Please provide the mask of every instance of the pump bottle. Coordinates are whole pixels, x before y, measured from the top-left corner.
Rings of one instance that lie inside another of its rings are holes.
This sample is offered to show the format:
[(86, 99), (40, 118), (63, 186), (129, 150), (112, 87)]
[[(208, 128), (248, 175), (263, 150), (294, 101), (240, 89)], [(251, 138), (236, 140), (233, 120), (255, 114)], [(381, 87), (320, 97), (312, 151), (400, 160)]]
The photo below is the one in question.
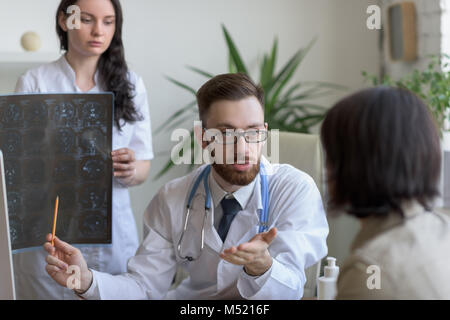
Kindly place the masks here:
[(337, 293), (337, 280), (339, 273), (339, 268), (336, 264), (336, 258), (332, 257), (327, 257), (327, 265), (324, 269), (324, 276), (318, 278), (318, 286), (317, 284), (318, 292), (318, 300), (333, 300)]

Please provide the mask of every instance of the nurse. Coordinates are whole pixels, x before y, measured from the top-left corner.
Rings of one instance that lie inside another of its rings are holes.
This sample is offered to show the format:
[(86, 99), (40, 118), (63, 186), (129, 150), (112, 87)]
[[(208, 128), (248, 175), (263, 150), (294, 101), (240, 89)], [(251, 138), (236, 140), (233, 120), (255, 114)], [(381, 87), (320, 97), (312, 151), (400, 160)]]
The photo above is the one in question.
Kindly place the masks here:
[[(146, 236), (137, 253), (129, 262), (127, 273), (116, 275), (100, 272), (83, 259), (82, 252), (59, 239), (55, 239), (55, 248), (48, 242), (43, 245), (48, 252), (46, 268), (50, 276), (62, 286), (72, 286), (66, 270), (69, 266), (79, 266), (81, 287), (75, 290), (85, 299), (301, 299), (306, 279), (304, 270), (317, 262), (327, 254), (326, 238), (329, 230), (320, 194), (312, 178), (305, 173), (287, 164), (272, 164), (260, 154), (267, 136), (267, 125), (264, 121), (264, 92), (243, 74), (226, 74), (215, 77), (204, 84), (197, 94), (200, 118), (203, 126), (197, 133), (204, 149), (213, 145), (215, 161), (211, 166), (204, 165), (185, 176), (169, 182), (154, 196), (145, 213), (144, 220)], [(175, 289), (169, 290), (177, 267), (184, 269), (189, 276)], [(208, 132), (214, 134), (208, 139), (202, 139)]]
[[(150, 117), (146, 90), (142, 79), (128, 68), (124, 56), (124, 48), (122, 42), (122, 28), (123, 16), (119, 0), (62, 0), (57, 10), (56, 19), (56, 28), (61, 47), (66, 52), (56, 61), (30, 70), (18, 79), (16, 93), (95, 93), (107, 91), (114, 92), (115, 108), (113, 134), (113, 149), (112, 156), (114, 172), (113, 184), (112, 233), (112, 247), (84, 247), (80, 249), (90, 266), (107, 273), (114, 274), (125, 272), (128, 259), (134, 255), (138, 246), (138, 235), (134, 218), (131, 208), (128, 187), (141, 184), (146, 180), (150, 169), (150, 161), (153, 157)], [(15, 280), (18, 299), (72, 299), (76, 297), (72, 291), (56, 285), (45, 271), (45, 251), (19, 253), (14, 256)], [(79, 29), (70, 28), (67, 22), (71, 16), (66, 9), (73, 5), (79, 6), (81, 12)]]

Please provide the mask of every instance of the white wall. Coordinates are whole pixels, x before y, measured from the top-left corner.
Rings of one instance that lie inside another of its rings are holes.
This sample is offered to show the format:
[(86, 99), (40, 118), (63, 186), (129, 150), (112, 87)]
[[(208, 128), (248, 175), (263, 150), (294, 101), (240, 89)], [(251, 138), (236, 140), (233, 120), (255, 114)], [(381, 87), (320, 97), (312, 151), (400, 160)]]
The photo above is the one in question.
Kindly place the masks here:
[[(338, 98), (354, 90), (364, 86), (360, 71), (365, 70), (371, 73), (378, 73), (380, 55), (378, 51), (378, 32), (366, 29), (366, 7), (378, 1), (362, 0), (192, 0), (127, 0), (122, 2), (125, 15), (124, 38), (127, 59), (131, 68), (142, 76), (148, 89), (153, 129), (165, 122), (169, 115), (189, 101), (192, 97), (167, 81), (163, 76), (168, 75), (198, 88), (204, 80), (186, 69), (185, 65), (192, 65), (214, 73), (226, 73), (226, 52), (220, 24), (226, 25), (254, 74), (258, 73), (257, 64), (263, 52), (269, 51), (275, 36), (279, 39), (279, 68), (298, 48), (307, 44), (314, 36), (318, 36), (318, 41), (307, 57), (296, 75), (294, 80), (317, 80), (333, 82), (348, 86), (349, 91), (320, 101), (329, 106)], [(0, 32), (1, 36), (0, 51), (20, 51), (18, 40), (22, 33), (28, 30), (35, 30), (40, 33), (44, 43), (42, 51), (58, 51), (53, 22), (58, 0), (0, 0)], [(150, 199), (165, 182), (184, 173), (185, 168), (178, 168), (158, 181), (152, 179), (167, 160), (169, 133), (154, 136), (154, 148), (157, 156), (152, 162), (151, 178), (143, 185), (131, 190), (134, 211), (141, 231), (142, 214)], [(348, 254), (348, 247), (358, 227), (354, 221), (346, 217), (331, 221), (331, 231), (329, 239), (329, 253), (341, 260)], [(11, 66), (0, 65), (0, 93), (12, 90), (16, 79), (28, 66), (23, 64)]]
[[(396, 79), (401, 77), (410, 72), (415, 68), (423, 70), (430, 61), (428, 56), (440, 54), (441, 50), (442, 37), (441, 36), (441, 12), (442, 14), (441, 4), (449, 0), (412, 0), (416, 7), (417, 33), (418, 56), (416, 61), (410, 62), (395, 62), (390, 59), (389, 54), (389, 48), (387, 42), (387, 34), (385, 37), (384, 55), (385, 59), (386, 73)], [(382, 0), (384, 11), (391, 5), (400, 2), (395, 0)], [(442, 29), (442, 32), (449, 33), (449, 30)], [(384, 18), (384, 25), (386, 25), (386, 21)], [(386, 13), (383, 17), (387, 17)]]
[(441, 36), (442, 34), (441, 43), (441, 53), (445, 53), (450, 55), (450, 0), (441, 0), (441, 7), (442, 11), (441, 22)]

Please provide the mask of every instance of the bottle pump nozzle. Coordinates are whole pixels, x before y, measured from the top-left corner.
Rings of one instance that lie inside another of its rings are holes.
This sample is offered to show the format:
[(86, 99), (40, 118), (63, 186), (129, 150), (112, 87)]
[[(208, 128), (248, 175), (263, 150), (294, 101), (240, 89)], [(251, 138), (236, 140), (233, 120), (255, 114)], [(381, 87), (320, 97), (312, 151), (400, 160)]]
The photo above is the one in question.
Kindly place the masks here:
[(327, 277), (333, 277), (337, 278), (339, 273), (339, 268), (340, 267), (336, 266), (336, 258), (332, 257), (327, 257), (327, 266), (325, 266), (324, 271), (324, 276)]

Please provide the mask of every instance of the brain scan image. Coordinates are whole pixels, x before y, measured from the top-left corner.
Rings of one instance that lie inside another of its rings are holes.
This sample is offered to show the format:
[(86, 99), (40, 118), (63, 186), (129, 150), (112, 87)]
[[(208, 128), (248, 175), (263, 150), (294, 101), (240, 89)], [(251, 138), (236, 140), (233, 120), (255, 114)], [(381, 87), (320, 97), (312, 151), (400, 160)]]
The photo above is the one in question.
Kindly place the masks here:
[(51, 228), (51, 219), (45, 218), (39, 215), (29, 218), (25, 219), (24, 226), (24, 230), (27, 236), (27, 241), (32, 242), (45, 241), (45, 238)]
[(90, 159), (82, 163), (81, 175), (84, 180), (89, 181), (98, 180), (102, 178), (105, 174), (105, 166), (104, 162), (98, 159)]
[(5, 168), (5, 183), (7, 187), (12, 187), (21, 183), (21, 169), (20, 162), (16, 161), (5, 161), (4, 170)]
[(11, 192), (7, 192), (7, 196), (8, 210), (10, 214), (14, 214), (18, 212), (18, 211), (21, 206), (21, 195), (19, 192), (13, 191), (9, 191)]
[(106, 189), (102, 188), (100, 188), (96, 185), (89, 185), (91, 186), (83, 187), (82, 189), (80, 197), (80, 201), (84, 209), (98, 209), (102, 208), (105, 202), (106, 196)]
[(71, 120), (74, 118), (75, 114), (75, 108), (73, 104), (68, 102), (61, 102), (61, 103), (57, 105), (54, 109), (55, 115), (55, 121)]
[(29, 130), (24, 133), (24, 150), (27, 155), (36, 156), (40, 155), (42, 153), (46, 152), (46, 147), (45, 142), (46, 134), (44, 130), (40, 129), (36, 129), (32, 130)]
[(4, 108), (3, 109), (1, 113), (1, 120), (3, 124), (3, 126), (7, 128), (11, 128), (20, 126), (22, 121), (23, 121), (23, 112), (20, 106), (16, 104), (10, 104)]
[(105, 118), (106, 113), (105, 110), (99, 103), (95, 102), (88, 102), (83, 105), (82, 109), (82, 113), (83, 119), (91, 122), (92, 121), (97, 121)]
[(28, 125), (41, 125), (39, 126), (46, 125), (46, 124), (48, 120), (48, 113), (46, 105), (43, 103), (37, 102), (39, 103), (34, 103), (30, 106), (25, 109), (25, 120), (27, 121)]
[(87, 211), (82, 214), (80, 220), (79, 226), (79, 230), (83, 235), (84, 237), (89, 238), (93, 238), (101, 236), (106, 233), (107, 221), (105, 217), (101, 212), (96, 211), (90, 212), (92, 211)]
[(13, 155), (20, 155), (22, 151), (22, 140), (21, 133), (18, 131), (5, 131), (1, 136), (1, 150), (5, 153)]
[(83, 131), (81, 137), (81, 146), (84, 152), (91, 155), (98, 154), (102, 152), (104, 152), (105, 146), (105, 137), (103, 133), (98, 129), (94, 128), (90, 128)]
[(112, 176), (111, 159), (113, 124), (113, 94), (109, 93), (68, 93), (64, 94), (42, 93), (37, 94), (22, 94), (0, 95), (0, 148), (3, 154), (4, 162), (5, 184), (7, 188), (8, 210), (10, 221), (12, 251), (27, 249), (41, 249), (46, 234), (51, 231), (55, 200), (59, 195), (59, 207), (56, 233), (67, 238), (74, 244), (110, 244), (112, 240), (111, 236), (112, 204)]
[(76, 162), (77, 161), (68, 159), (66, 160), (61, 160), (57, 162), (53, 170), (53, 175), (55, 182), (66, 182), (72, 180), (77, 177), (75, 176), (76, 170)]
[(30, 189), (24, 193), (24, 203), (25, 209), (29, 212), (36, 211), (40, 211), (46, 208), (48, 204), (48, 201), (47, 194), (43, 192), (39, 189)]
[(23, 238), (24, 234), (22, 228), (22, 220), (15, 216), (11, 216), (9, 217), (9, 221), (10, 237), (11, 243), (19, 243), (25, 240)]
[(56, 199), (56, 196), (59, 196), (59, 209), (63, 210), (72, 209), (76, 205), (77, 201), (77, 197), (76, 190), (74, 185), (62, 185), (64, 186), (60, 186), (55, 190), (55, 194), (53, 198), (54, 199)]
[(34, 184), (39, 183), (43, 183), (46, 179), (46, 166), (44, 160), (40, 158), (35, 158), (28, 160), (24, 161), (24, 172), (25, 182)]
[(57, 221), (56, 232), (57, 230), (58, 237), (63, 239), (64, 241), (64, 237), (68, 236), (71, 229), (72, 219), (73, 221), (73, 216), (70, 212), (64, 211), (64, 214), (61, 214)]
[(55, 142), (56, 151), (59, 153), (63, 153), (65, 154), (74, 152), (75, 142), (76, 141), (74, 132), (70, 129), (66, 128), (64, 129), (60, 129), (58, 130), (56, 135)]

